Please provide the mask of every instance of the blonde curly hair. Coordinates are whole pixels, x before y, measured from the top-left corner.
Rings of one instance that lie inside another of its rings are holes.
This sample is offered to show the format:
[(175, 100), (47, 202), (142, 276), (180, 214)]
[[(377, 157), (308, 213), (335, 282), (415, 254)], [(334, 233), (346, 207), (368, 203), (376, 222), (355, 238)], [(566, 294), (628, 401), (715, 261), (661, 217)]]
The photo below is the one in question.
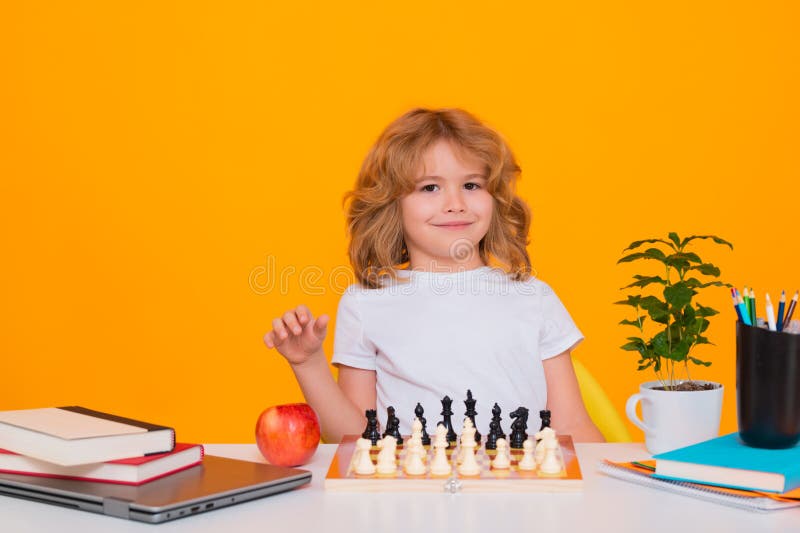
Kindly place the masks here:
[(403, 234), (399, 199), (412, 191), (426, 150), (439, 140), (447, 141), (485, 164), (487, 175), (487, 189), (494, 199), (494, 209), (488, 232), (479, 244), (479, 254), (484, 263), (498, 266), (507, 272), (512, 279), (525, 280), (531, 276), (531, 262), (526, 249), (531, 217), (529, 207), (516, 195), (515, 185), (521, 171), (510, 149), (502, 137), (469, 113), (460, 109), (428, 109), (419, 108), (410, 111), (395, 120), (384, 130), (363, 161), (354, 189), (346, 194), (345, 201), (349, 237), (349, 258), (358, 282), (369, 288), (380, 288), (385, 275), (396, 279), (396, 269), (409, 262)]

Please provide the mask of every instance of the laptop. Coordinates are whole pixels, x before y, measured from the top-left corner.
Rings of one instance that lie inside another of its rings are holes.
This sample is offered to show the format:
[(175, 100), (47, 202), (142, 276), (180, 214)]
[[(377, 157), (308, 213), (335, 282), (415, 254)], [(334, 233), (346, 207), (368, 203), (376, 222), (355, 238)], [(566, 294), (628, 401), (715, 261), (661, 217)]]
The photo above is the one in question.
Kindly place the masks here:
[(304, 470), (205, 455), (202, 464), (138, 486), (61, 479), (0, 473), (0, 494), (89, 511), (126, 519), (151, 523), (159, 523), (221, 508), (292, 489), (310, 482), (312, 473)]

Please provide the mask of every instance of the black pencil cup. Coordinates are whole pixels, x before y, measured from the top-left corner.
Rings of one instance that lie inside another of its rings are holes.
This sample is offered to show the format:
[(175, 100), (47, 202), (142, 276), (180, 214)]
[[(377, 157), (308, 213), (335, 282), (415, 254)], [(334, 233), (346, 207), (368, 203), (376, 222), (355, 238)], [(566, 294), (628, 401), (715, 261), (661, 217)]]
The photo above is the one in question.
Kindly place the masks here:
[(792, 447), (800, 441), (800, 335), (771, 331), (737, 322), (737, 401), (739, 434), (742, 441), (752, 447), (777, 449)]

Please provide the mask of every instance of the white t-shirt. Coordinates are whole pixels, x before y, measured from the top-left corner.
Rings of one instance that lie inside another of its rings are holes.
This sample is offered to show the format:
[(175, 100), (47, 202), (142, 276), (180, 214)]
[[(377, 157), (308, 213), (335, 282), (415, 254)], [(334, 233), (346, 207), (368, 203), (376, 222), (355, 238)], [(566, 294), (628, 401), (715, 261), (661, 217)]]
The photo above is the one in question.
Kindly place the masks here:
[(446, 395), (452, 399), (453, 427), (459, 434), (466, 409), (464, 402), (469, 388), (477, 402), (476, 426), (481, 434), (487, 434), (494, 402), (502, 409), (502, 430), (509, 433), (511, 412), (521, 406), (529, 409), (528, 427), (538, 432), (540, 410), (546, 407), (547, 393), (542, 361), (574, 347), (583, 337), (560, 300), (546, 283), (532, 278), (524, 282), (513, 281), (501, 270), (482, 266), (475, 270), (450, 273), (400, 271), (401, 281), (388, 281), (383, 288), (371, 289), (352, 284), (341, 298), (336, 318), (333, 364), (376, 371), (378, 419), (385, 428), (387, 406), (395, 406), (402, 434), (409, 434), (416, 404), (422, 404), (429, 434), (442, 419), (442, 398)]

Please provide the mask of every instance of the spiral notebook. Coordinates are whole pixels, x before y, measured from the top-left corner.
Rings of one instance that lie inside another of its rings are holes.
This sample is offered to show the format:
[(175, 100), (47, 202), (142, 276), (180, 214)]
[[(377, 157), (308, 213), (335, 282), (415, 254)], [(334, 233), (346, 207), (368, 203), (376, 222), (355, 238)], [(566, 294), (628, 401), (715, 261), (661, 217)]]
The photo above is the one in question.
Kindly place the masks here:
[(609, 476), (652, 488), (666, 491), (724, 505), (760, 512), (771, 511), (792, 508), (800, 506), (800, 500), (750, 491), (739, 490), (687, 482), (655, 478), (651, 470), (633, 463), (617, 463), (608, 460), (600, 462), (597, 469)]

